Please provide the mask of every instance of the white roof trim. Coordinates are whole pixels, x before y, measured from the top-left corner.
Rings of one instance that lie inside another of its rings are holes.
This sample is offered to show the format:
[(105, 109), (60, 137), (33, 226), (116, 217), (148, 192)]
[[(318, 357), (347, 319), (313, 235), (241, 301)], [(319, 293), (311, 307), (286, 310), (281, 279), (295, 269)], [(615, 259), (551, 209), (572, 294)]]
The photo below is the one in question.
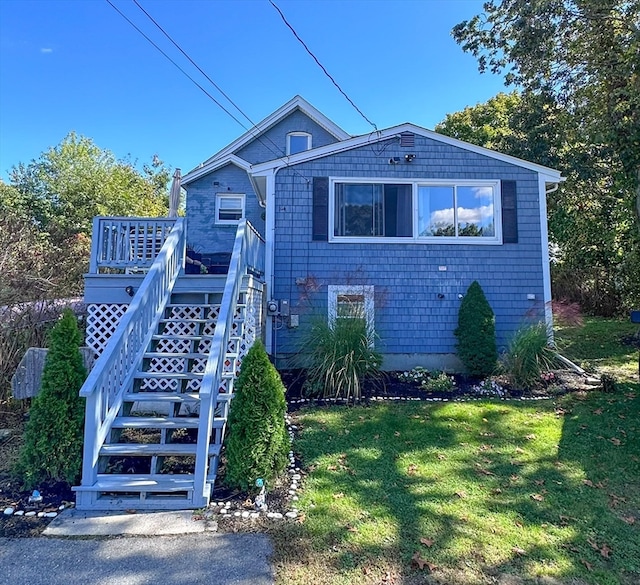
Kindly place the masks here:
[(227, 165), (232, 164), (248, 172), (249, 172), (251, 167), (249, 163), (243, 159), (234, 155), (229, 155), (211, 162), (209, 164), (203, 165), (191, 171), (182, 177), (181, 184), (185, 185), (203, 176)]
[(559, 182), (563, 180), (560, 171), (521, 159), (510, 155), (504, 154), (429, 130), (410, 123), (406, 123), (376, 132), (351, 138), (343, 141), (296, 154), (251, 166), (251, 174), (261, 174), (277, 168), (294, 165), (318, 158), (388, 139), (398, 135), (403, 132), (411, 132), (444, 143), (511, 164), (532, 170), (546, 176), (547, 180), (554, 182)]
[(275, 111), (237, 139), (192, 170), (185, 176), (188, 176), (220, 158), (231, 154), (251, 141), (268, 129), (278, 123), (288, 115), (297, 109), (299, 109), (337, 139), (342, 141), (352, 137), (298, 94), (295, 97)]

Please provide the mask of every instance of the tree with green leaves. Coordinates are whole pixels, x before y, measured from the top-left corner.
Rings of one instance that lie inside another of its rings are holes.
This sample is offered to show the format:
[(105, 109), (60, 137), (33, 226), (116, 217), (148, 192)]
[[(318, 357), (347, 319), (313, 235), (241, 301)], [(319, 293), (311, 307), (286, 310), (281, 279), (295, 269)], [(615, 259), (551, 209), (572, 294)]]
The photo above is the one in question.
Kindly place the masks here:
[(624, 197), (629, 213), (635, 213), (636, 227), (640, 231), (640, 0), (489, 0), (484, 5), (484, 12), (455, 26), (451, 33), (463, 49), (477, 57), (480, 71), (504, 72), (507, 85), (517, 85), (527, 94), (547, 96), (573, 116), (579, 129), (583, 150), (608, 166), (613, 197)]
[(161, 216), (167, 213), (169, 172), (156, 157), (151, 165), (145, 165), (141, 174), (130, 161), (118, 160), (110, 151), (99, 148), (90, 138), (79, 136), (72, 132), (63, 139), (60, 144), (42, 153), (40, 158), (27, 164), (20, 163), (10, 171), (10, 183), (21, 194), (17, 203), (24, 212), (30, 214), (35, 224), (50, 232), (60, 232), (67, 235), (80, 233), (91, 234), (92, 217), (100, 215), (130, 216)]
[[(44, 259), (51, 272), (47, 279), (47, 293), (57, 297), (80, 293), (82, 286), (82, 275), (87, 271), (93, 217), (99, 215), (128, 216), (162, 216), (167, 214), (169, 172), (157, 158), (140, 171), (129, 161), (117, 159), (110, 151), (99, 148), (91, 139), (70, 133), (59, 144), (42, 153), (39, 158), (27, 164), (20, 163), (10, 171), (10, 185), (0, 184), (0, 215), (20, 218), (28, 232), (37, 235), (36, 239), (46, 242)], [(37, 298), (38, 287), (26, 290), (22, 301)], [(27, 269), (22, 272), (23, 281), (28, 282), (35, 276)], [(33, 263), (28, 256), (19, 265)], [(35, 256), (40, 251), (36, 246), (32, 252)]]
[(445, 120), (435, 127), (438, 132), (550, 167), (561, 169), (567, 180), (548, 199), (549, 234), (553, 249), (552, 259), (553, 291), (555, 297), (577, 302), (588, 312), (608, 316), (623, 312), (640, 302), (640, 235), (636, 229), (628, 194), (619, 178), (598, 149), (585, 147), (581, 124), (572, 113), (554, 101), (550, 94), (515, 93), (499, 94), (486, 102), (446, 116)]
[(49, 348), (43, 372), (40, 393), (33, 399), (25, 434), (24, 443), (16, 470), (26, 488), (30, 489), (46, 481), (62, 481), (72, 484), (79, 479), (82, 461), (84, 402), (78, 394), (87, 374), (79, 348), (82, 340), (75, 316), (67, 309), (50, 334)]

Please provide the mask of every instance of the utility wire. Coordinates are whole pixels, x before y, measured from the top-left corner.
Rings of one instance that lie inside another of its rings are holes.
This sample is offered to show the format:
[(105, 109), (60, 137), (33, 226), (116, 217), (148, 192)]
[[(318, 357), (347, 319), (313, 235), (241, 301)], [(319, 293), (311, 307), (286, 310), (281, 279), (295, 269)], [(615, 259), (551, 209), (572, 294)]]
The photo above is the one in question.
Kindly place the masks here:
[(202, 91), (208, 97), (226, 113), (246, 130), (249, 129), (230, 112), (204, 88), (196, 81), (170, 57), (136, 25), (109, 0), (105, 0), (108, 4), (154, 47), (180, 71), (184, 75)]
[[(228, 115), (235, 121), (278, 158), (283, 158), (282, 152), (276, 152), (257, 135), (253, 133), (253, 129), (250, 129), (226, 108), (214, 97), (170, 57), (136, 25), (109, 0), (105, 1), (140, 34), (185, 76)], [(287, 161), (284, 161), (285, 166), (291, 168), (292, 171), (304, 180), (309, 185), (310, 179), (291, 166)], [(254, 128), (257, 129), (255, 125)]]
[[(144, 8), (137, 0), (132, 0), (136, 5), (147, 17), (164, 35), (189, 61), (233, 106), (252, 126), (252, 130), (257, 129), (257, 125), (232, 99), (189, 55)], [(284, 154), (276, 143), (267, 136), (265, 136), (279, 152), (270, 149), (270, 151), (279, 158)]]
[(287, 20), (280, 8), (271, 0), (269, 2), (279, 14), (284, 23), (291, 31), (295, 37), (302, 45), (306, 51), (314, 60), (328, 78), (359, 114), (378, 132), (378, 128), (376, 124), (371, 121), (358, 107), (353, 101), (345, 92), (326, 69), (289, 22)]

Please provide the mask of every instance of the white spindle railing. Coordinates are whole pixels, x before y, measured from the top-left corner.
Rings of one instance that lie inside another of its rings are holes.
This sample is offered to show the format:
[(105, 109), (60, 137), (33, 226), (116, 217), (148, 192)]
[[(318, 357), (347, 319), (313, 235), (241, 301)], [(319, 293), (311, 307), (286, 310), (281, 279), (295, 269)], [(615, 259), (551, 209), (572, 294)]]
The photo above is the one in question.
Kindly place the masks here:
[(104, 217), (96, 217), (93, 222), (92, 247), (89, 273), (98, 274), (101, 269), (125, 269), (129, 268), (146, 269), (152, 265), (176, 222), (175, 218)]
[(227, 350), (242, 281), (248, 271), (262, 272), (263, 268), (264, 256), (263, 240), (250, 223), (243, 219), (238, 226), (220, 309), (211, 345), (200, 388), (200, 414), (194, 478), (194, 505), (203, 506), (207, 504), (207, 479), (209, 464), (208, 454), (214, 411), (222, 378), (225, 356)]
[(185, 240), (184, 219), (171, 220), (172, 229), (116, 329), (80, 391), (80, 395), (86, 398), (86, 413), (82, 485), (92, 485), (96, 481), (98, 454), (122, 403), (124, 394), (130, 384), (160, 319), (184, 260)]

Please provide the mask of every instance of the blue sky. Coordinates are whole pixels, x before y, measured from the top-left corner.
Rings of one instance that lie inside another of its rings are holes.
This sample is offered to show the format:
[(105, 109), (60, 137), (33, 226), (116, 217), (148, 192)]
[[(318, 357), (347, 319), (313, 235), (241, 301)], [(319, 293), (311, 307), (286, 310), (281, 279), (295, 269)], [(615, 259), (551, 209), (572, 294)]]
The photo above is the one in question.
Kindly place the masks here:
[[(9, 168), (20, 162), (28, 162), (59, 142), (71, 131), (92, 138), (98, 146), (143, 164), (157, 154), (168, 166), (187, 172), (245, 131), (197, 88), (140, 35), (104, 0), (0, 0), (0, 178), (7, 181)], [(475, 58), (462, 52), (449, 33), (453, 25), (482, 11), (482, 0), (275, 0), (288, 19), (351, 98), (380, 129), (408, 121), (431, 129), (449, 113), (484, 101), (504, 89), (501, 77), (478, 73)], [(255, 123), (299, 93), (350, 134), (368, 133), (372, 129), (328, 80), (291, 34), (267, 0), (138, 0), (141, 4)], [(111, 1), (220, 101), (225, 101), (200, 75), (130, 0)]]

